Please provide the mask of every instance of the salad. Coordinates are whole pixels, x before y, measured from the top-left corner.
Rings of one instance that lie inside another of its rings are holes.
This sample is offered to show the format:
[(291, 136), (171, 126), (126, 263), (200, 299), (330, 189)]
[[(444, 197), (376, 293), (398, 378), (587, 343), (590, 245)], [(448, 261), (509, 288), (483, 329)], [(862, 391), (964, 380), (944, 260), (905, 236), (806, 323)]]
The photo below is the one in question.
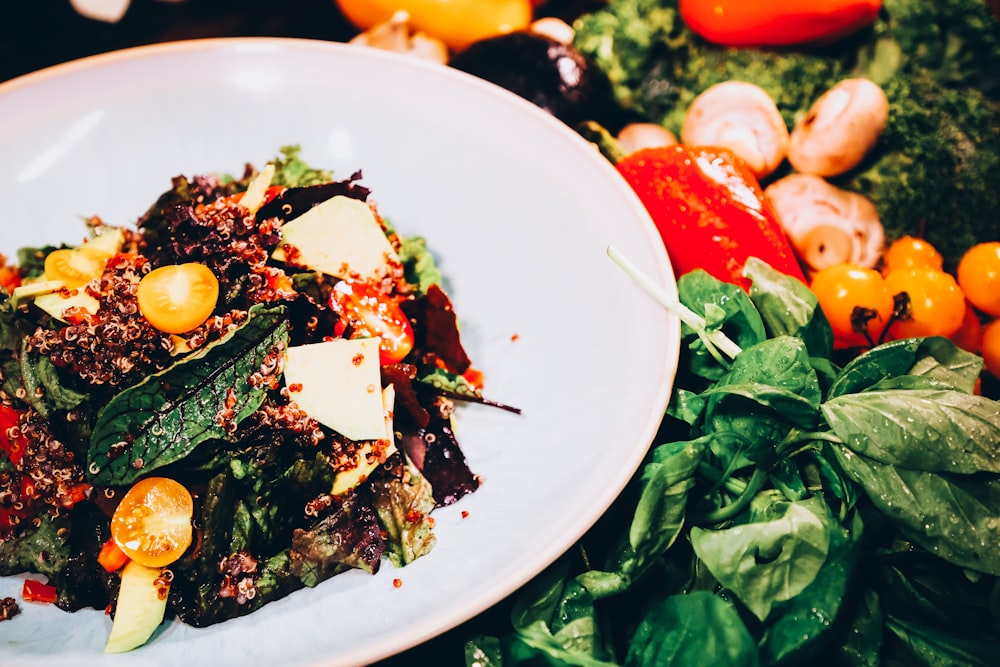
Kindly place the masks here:
[[(114, 618), (106, 652), (127, 651), (144, 643), (167, 616), (199, 628), (246, 614), (303, 587), (311, 587), (350, 568), (375, 573), (385, 558), (400, 567), (430, 552), (435, 542), (431, 512), (476, 490), (481, 481), (469, 467), (451, 428), (456, 401), (484, 403), (517, 411), (482, 398), (481, 377), (463, 348), (456, 315), (423, 238), (402, 238), (379, 212), (358, 172), (341, 181), (302, 162), (296, 147), (285, 147), (274, 161), (238, 176), (179, 176), (131, 229), (109, 226), (96, 217), (87, 220), (89, 236), (81, 245), (21, 249), (17, 263), (3, 266), (0, 299), (0, 575), (30, 572), (43, 576), (25, 580), (23, 599), (51, 602), (66, 610), (106, 607)], [(17, 614), (17, 600), (6, 599), (1, 617)]]

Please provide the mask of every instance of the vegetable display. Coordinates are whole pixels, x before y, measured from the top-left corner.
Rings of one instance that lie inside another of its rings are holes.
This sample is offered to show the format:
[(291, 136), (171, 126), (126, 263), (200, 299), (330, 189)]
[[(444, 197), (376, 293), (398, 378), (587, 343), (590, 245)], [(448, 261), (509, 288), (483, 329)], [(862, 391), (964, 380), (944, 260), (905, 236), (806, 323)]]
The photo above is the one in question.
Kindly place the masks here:
[(139, 219), (134, 231), (88, 219), (91, 238), (79, 246), (24, 248), (11, 287), (0, 294), (0, 575), (35, 572), (49, 581), (26, 580), (23, 599), (53, 602), (65, 610), (107, 607), (114, 618), (105, 652), (127, 651), (145, 642), (166, 617), (202, 627), (236, 617), (351, 568), (375, 572), (385, 558), (400, 567), (428, 553), (434, 545), (432, 510), (457, 501), (480, 486), (452, 432), (455, 401), (487, 403), (480, 391), (481, 375), (462, 348), (456, 315), (423, 239), (401, 237), (373, 206), (358, 173), (343, 181), (303, 163), (296, 147), (287, 147), (272, 163), (236, 178), (211, 175), (180, 177)]
[[(1000, 210), (1000, 192), (995, 183), (1000, 164), (1000, 112), (996, 74), (1000, 69), (1000, 24), (983, 0), (885, 0), (876, 21), (847, 38), (820, 48), (725, 48), (702, 39), (687, 26), (675, 0), (611, 0), (605, 7), (576, 19), (574, 46), (608, 75), (620, 105), (640, 119), (659, 123), (679, 137), (693, 100), (716, 84), (737, 81), (758, 85), (773, 99), (788, 128), (794, 128), (824, 94), (845, 79), (867, 79), (883, 88), (888, 104), (887, 122), (875, 145), (859, 165), (831, 179), (832, 185), (867, 196), (875, 205), (888, 242), (906, 235), (925, 238), (941, 252), (946, 270), (953, 271), (964, 251), (979, 242), (996, 240), (995, 210)], [(780, 168), (771, 178), (778, 179), (788, 173)], [(706, 9), (719, 3), (694, 3)]]
[[(973, 393), (983, 361), (942, 338), (909, 338), (877, 345), (842, 366), (833, 361), (832, 330), (810, 289), (753, 257), (746, 262), (750, 293), (698, 270), (678, 280), (681, 304), (701, 316), (695, 327), (685, 318), (681, 368), (660, 435), (629, 490), (589, 535), (514, 600), (511, 634), (470, 640), (466, 653), (483, 665), (561, 664), (653, 666), (811, 664), (992, 665), (1000, 639), (1000, 617), (994, 601), (1000, 586), (1000, 511), (996, 489), (1000, 481), (1000, 402)], [(739, 345), (731, 358), (712, 342), (720, 334)]]
[[(469, 638), (466, 664), (494, 667), (543, 664), (633, 667), (711, 665), (993, 665), (1000, 645), (1000, 486), (1000, 322), (998, 318), (1000, 123), (995, 72), (1000, 71), (1000, 23), (982, 0), (791, 3), (702, 3), (671, 0), (614, 0), (575, 21), (574, 47), (606, 73), (621, 107), (636, 119), (634, 134), (586, 121), (575, 126), (617, 166), (652, 215), (678, 274), (679, 303), (672, 303), (610, 247), (608, 254), (682, 321), (681, 362), (670, 405), (650, 453), (627, 491), (580, 543), (511, 600), (509, 632)], [(768, 243), (743, 211), (717, 206), (764, 200), (784, 232)], [(707, 188), (703, 165), (714, 165), (742, 194)], [(829, 22), (810, 25), (809, 12), (820, 12)], [(735, 154), (742, 173), (725, 169)]]

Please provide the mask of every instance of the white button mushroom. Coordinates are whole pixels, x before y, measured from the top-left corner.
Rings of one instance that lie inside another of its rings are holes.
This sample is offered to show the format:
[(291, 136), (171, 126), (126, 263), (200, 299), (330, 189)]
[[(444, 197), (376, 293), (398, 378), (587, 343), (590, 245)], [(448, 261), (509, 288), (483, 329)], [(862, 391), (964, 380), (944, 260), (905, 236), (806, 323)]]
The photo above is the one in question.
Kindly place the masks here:
[(776, 181), (765, 189), (765, 194), (790, 242), (803, 261), (814, 271), (840, 263), (849, 262), (867, 268), (874, 268), (879, 260), (884, 244), (884, 232), (876, 209), (872, 202), (861, 194), (840, 189), (817, 176), (805, 174), (792, 174)]
[(821, 96), (791, 132), (788, 160), (796, 171), (825, 177), (839, 175), (857, 166), (876, 143), (888, 120), (889, 110), (888, 100), (883, 90), (872, 81), (861, 78), (852, 78), (841, 81)]
[(399, 10), (387, 21), (376, 25), (351, 39), (349, 43), (413, 56), (425, 60), (446, 65), (449, 56), (447, 47), (440, 39), (412, 29), (409, 14), (403, 10)]
[(626, 125), (618, 132), (617, 139), (622, 150), (628, 154), (644, 148), (670, 146), (678, 143), (676, 136), (668, 129), (656, 123), (642, 122), (634, 122)]
[(764, 90), (753, 84), (740, 81), (727, 81), (712, 86), (697, 96), (688, 109), (681, 132), (681, 143), (692, 146), (711, 146), (727, 148), (744, 160), (760, 179), (772, 173), (786, 157), (789, 143), (789, 132), (774, 101)]

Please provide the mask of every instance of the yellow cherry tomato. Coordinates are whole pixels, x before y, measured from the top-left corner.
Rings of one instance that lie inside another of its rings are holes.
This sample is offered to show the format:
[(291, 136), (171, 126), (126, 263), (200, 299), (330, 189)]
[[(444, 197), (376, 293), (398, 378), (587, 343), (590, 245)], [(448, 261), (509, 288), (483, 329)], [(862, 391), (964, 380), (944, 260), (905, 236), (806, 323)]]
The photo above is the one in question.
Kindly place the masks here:
[(984, 242), (971, 247), (962, 257), (957, 268), (957, 277), (959, 285), (972, 305), (988, 315), (1000, 318), (1000, 242)]
[(64, 282), (66, 288), (72, 289), (80, 287), (102, 274), (108, 258), (93, 253), (85, 252), (75, 249), (58, 249), (49, 253), (44, 260), (44, 272), (46, 280), (60, 280)]
[(136, 482), (122, 498), (112, 517), (110, 526), (113, 540), (129, 558), (146, 567), (164, 567), (179, 559), (191, 544), (193, 535), (192, 518), (194, 509), (192, 496), (185, 487), (174, 480), (163, 477), (149, 477)]
[(878, 341), (893, 312), (893, 300), (881, 274), (877, 271), (846, 263), (841, 263), (822, 269), (813, 275), (810, 285), (834, 333), (835, 347), (842, 348), (865, 346)]
[(883, 255), (884, 274), (898, 269), (921, 268), (929, 268), (941, 270), (943, 265), (943, 257), (934, 246), (921, 238), (910, 236), (904, 236), (892, 242)]
[(367, 30), (376, 25), (387, 22), (399, 10), (405, 11), (409, 16), (409, 25), (416, 31), (420, 31), (442, 40), (451, 50), (459, 50), (478, 40), (527, 28), (532, 18), (532, 4), (530, 0), (336, 0), (338, 7), (349, 21), (362, 30)]
[(188, 332), (205, 322), (215, 309), (219, 294), (219, 281), (208, 267), (199, 263), (187, 263), (179, 265), (169, 265), (155, 269), (141, 279), (137, 289), (138, 306), (143, 316), (155, 327), (164, 333), (177, 334)]
[(892, 271), (884, 279), (891, 294), (895, 296), (905, 291), (909, 297), (910, 309), (910, 318), (898, 320), (893, 324), (890, 330), (894, 338), (937, 336), (951, 337), (960, 329), (965, 315), (966, 303), (964, 294), (953, 277), (946, 272), (927, 268), (913, 268)]

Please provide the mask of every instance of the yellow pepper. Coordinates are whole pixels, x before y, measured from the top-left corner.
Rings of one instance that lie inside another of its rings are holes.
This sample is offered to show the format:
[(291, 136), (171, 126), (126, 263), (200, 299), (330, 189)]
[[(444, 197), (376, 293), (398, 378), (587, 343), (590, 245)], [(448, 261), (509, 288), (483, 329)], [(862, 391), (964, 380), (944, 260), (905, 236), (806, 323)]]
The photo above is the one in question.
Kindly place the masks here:
[(346, 18), (360, 30), (367, 30), (376, 25), (389, 21), (397, 11), (405, 11), (409, 17), (409, 24), (414, 31), (423, 32), (441, 40), (454, 52), (474, 42), (490, 37), (526, 28), (532, 20), (532, 0), (336, 0), (338, 7)]

